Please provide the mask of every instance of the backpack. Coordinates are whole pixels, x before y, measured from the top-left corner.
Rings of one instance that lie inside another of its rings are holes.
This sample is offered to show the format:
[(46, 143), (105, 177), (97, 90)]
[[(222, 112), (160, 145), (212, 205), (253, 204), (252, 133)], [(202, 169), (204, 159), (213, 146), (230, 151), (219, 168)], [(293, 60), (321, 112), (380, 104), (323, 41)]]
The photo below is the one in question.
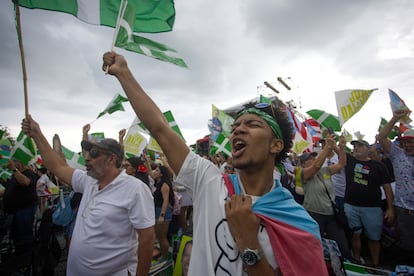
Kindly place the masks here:
[(72, 191), (66, 198), (63, 197), (63, 193), (61, 190), (60, 195), (60, 199), (58, 204), (53, 212), (52, 219), (54, 224), (62, 226), (66, 226), (69, 225), (76, 215), (76, 212), (72, 209), (71, 204), (72, 197), (76, 194)]

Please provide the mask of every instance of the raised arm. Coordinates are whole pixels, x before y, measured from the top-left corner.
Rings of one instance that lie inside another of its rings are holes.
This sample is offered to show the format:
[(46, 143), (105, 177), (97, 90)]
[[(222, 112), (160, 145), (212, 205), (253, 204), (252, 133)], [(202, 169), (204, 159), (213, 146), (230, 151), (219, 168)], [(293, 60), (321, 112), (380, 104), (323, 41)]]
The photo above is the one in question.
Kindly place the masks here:
[(339, 157), (338, 162), (329, 166), (329, 170), (331, 175), (338, 173), (341, 169), (345, 167), (346, 163), (346, 153), (345, 151), (346, 141), (344, 136), (340, 136), (339, 139), (338, 145), (334, 144), (333, 147), (333, 149), (338, 156)]
[(32, 119), (32, 118), (29, 114), (28, 117), (23, 120), (22, 125), (22, 130), (27, 136), (32, 137), (36, 144), (41, 155), (43, 162), (44, 166), (48, 168), (53, 174), (71, 186), (72, 177), (74, 169), (68, 166), (64, 160), (60, 157), (58, 153), (54, 151), (41, 131), (38, 123)]
[(388, 138), (388, 136), (392, 130), (395, 124), (402, 118), (408, 115), (409, 111), (408, 109), (401, 109), (393, 112), (393, 116), (389, 122), (382, 128), (378, 135), (378, 140), (383, 148), (385, 153), (389, 153), (391, 149), (391, 142)]
[(125, 92), (133, 109), (140, 120), (158, 142), (169, 161), (171, 167), (177, 175), (189, 151), (188, 147), (181, 139), (171, 128), (158, 107), (146, 93), (134, 77), (128, 67), (124, 57), (113, 52), (106, 52), (103, 57), (103, 69), (105, 70), (108, 65), (108, 73), (115, 76), (119, 81)]
[(118, 134), (120, 135), (118, 136), (119, 142), (123, 151), (124, 151), (124, 138), (126, 134), (126, 129), (124, 128), (120, 130)]
[(329, 153), (333, 148), (335, 141), (333, 137), (335, 136), (333, 135), (329, 135), (326, 139), (326, 144), (322, 151), (320, 152), (311, 166), (302, 169), (302, 173), (303, 181), (306, 181), (316, 174), (321, 168), (325, 160)]

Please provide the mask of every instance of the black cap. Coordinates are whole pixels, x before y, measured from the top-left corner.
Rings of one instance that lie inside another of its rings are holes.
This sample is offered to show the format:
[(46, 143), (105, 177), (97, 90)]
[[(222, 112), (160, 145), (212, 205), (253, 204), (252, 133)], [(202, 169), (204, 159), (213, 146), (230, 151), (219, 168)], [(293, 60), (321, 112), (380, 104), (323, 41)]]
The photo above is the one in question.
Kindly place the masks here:
[(121, 160), (123, 160), (124, 156), (124, 154), (123, 150), (121, 146), (117, 141), (113, 139), (108, 138), (102, 140), (98, 142), (93, 142), (85, 140), (81, 141), (81, 146), (83, 150), (90, 151), (93, 147), (114, 153)]
[(363, 140), (353, 140), (352, 142), (351, 140), (351, 145), (360, 144), (360, 145), (364, 145), (368, 147), (370, 147), (370, 145), (367, 141)]
[(317, 152), (304, 152), (299, 158), (300, 163), (302, 164), (306, 161), (311, 157), (313, 156), (313, 157), (317, 156)]

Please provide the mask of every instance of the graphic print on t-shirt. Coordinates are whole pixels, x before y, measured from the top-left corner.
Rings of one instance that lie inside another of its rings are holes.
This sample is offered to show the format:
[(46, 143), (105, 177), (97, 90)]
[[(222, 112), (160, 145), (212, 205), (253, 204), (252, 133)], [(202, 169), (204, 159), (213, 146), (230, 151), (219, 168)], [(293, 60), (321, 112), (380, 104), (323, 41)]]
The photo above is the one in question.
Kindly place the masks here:
[(354, 169), (354, 182), (363, 185), (368, 185), (368, 176), (370, 171), (368, 166), (365, 166), (359, 163), (356, 163)]

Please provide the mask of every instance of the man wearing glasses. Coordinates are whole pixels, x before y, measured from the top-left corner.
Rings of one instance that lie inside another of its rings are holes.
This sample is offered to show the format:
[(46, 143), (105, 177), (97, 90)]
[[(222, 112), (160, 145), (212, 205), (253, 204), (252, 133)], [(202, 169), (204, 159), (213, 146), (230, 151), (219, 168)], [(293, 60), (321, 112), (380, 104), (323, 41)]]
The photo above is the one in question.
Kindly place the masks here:
[(69, 251), (67, 267), (67, 275), (77, 276), (82, 275), (130, 275), (134, 272), (137, 262), (136, 275), (147, 275), (151, 264), (154, 239), (154, 226), (155, 222), (153, 198), (146, 184), (134, 177), (126, 174), (121, 168), (121, 164), (124, 158), (124, 153), (119, 143), (112, 139), (105, 139), (95, 143), (84, 140), (81, 144), (85, 156), (86, 172), (69, 167), (51, 147), (42, 133), (37, 122), (29, 116), (23, 120), (22, 129), (25, 134), (33, 138), (40, 152), (45, 166), (64, 182), (72, 186), (74, 191), (82, 193), (83, 197), (79, 209)]

